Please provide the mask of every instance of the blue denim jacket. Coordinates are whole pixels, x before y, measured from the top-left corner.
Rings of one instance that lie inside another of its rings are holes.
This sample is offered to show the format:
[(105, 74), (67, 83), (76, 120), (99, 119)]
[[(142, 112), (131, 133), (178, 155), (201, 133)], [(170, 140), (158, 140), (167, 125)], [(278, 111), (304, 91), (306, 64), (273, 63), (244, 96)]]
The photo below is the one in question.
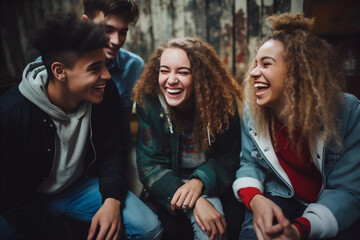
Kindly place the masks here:
[[(307, 207), (303, 214), (311, 223), (311, 227), (310, 238), (326, 238), (335, 236), (338, 232), (345, 229), (360, 218), (360, 101), (354, 96), (349, 94), (345, 94), (342, 100), (338, 119), (341, 121), (340, 136), (343, 141), (343, 149), (336, 151), (332, 151), (325, 147), (320, 133), (315, 142), (311, 145), (316, 147), (311, 153), (314, 163), (322, 174), (323, 178), (323, 186), (316, 203), (310, 203)], [(238, 191), (242, 188), (251, 187), (256, 187), (262, 192), (269, 192), (274, 195), (290, 198), (294, 196), (294, 190), (288, 177), (280, 165), (278, 161), (268, 132), (262, 135), (258, 134), (254, 128), (254, 124), (251, 118), (249, 109), (245, 109), (242, 122), (242, 148), (240, 156), (240, 166), (236, 175), (237, 179), (233, 184), (234, 194), (239, 201)]]

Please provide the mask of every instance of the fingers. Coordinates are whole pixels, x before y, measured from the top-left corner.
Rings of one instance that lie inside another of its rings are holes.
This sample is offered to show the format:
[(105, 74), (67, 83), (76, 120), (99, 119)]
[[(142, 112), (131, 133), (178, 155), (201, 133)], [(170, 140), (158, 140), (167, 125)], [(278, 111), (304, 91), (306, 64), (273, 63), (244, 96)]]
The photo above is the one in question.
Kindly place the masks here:
[(218, 239), (221, 240), (223, 237), (225, 233), (226, 228), (226, 224), (225, 220), (223, 216), (221, 216), (220, 219), (216, 219), (218, 220), (214, 223), (216, 223)]
[(93, 218), (91, 222), (91, 224), (89, 230), (87, 239), (90, 240), (92, 240), (94, 237), (98, 226), (98, 222), (97, 218)]
[(104, 240), (116, 240), (119, 239), (114, 236), (117, 235), (119, 231), (119, 225), (117, 224), (112, 224), (110, 227), (110, 228), (106, 236), (106, 239)]
[(98, 234), (96, 238), (96, 240), (100, 240), (105, 239), (108, 233), (111, 226), (112, 225), (103, 225), (99, 227), (101, 228), (100, 229)]
[(176, 205), (176, 204), (178, 201), (180, 197), (181, 193), (179, 190), (179, 188), (175, 193), (170, 203), (171, 205), (171, 210), (174, 211), (175, 211)]
[(254, 230), (258, 240), (267, 240), (264, 230), (265, 227), (263, 218), (259, 218), (253, 223), (254, 227)]
[[(215, 239), (217, 235), (217, 228), (215, 222), (211, 221), (206, 225), (205, 223), (206, 231), (207, 235), (209, 236), (209, 240), (215, 240)], [(206, 226), (208, 225), (209, 227), (207, 228)]]
[(199, 226), (202, 231), (205, 231), (205, 227), (198, 215), (197, 215), (195, 211), (192, 213), (194, 214), (194, 218), (196, 222)]

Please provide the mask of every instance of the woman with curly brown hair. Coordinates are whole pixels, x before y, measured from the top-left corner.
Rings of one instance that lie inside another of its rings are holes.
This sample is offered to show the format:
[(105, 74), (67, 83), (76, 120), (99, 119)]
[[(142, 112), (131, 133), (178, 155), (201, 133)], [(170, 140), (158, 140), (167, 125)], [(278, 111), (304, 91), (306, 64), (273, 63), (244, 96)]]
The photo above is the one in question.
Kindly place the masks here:
[(341, 234), (358, 220), (360, 215), (360, 109), (359, 100), (354, 96), (342, 92), (343, 77), (341, 64), (336, 58), (334, 49), (324, 40), (310, 32), (314, 21), (299, 14), (293, 15), (287, 13), (267, 18), (272, 22), (274, 31), (263, 39), (258, 50), (250, 74), (245, 81), (246, 105), (242, 120), (242, 146), (239, 169), (237, 173), (237, 179), (233, 184), (234, 195), (248, 207), (239, 239), (285, 239), (330, 238)]
[(241, 101), (241, 94), (242, 90), (227, 70), (211, 46), (206, 43), (194, 38), (183, 38), (170, 40), (154, 52), (145, 69), (134, 89), (134, 98), (137, 104), (136, 110), (139, 126), (137, 145), (137, 162), (141, 181), (149, 191), (150, 197), (156, 204), (174, 214), (185, 214), (192, 222), (195, 239), (225, 239), (226, 222), (223, 216), (223, 209), (219, 197), (231, 184), (234, 180), (236, 170), (239, 166), (240, 140), (240, 125), (238, 105)]

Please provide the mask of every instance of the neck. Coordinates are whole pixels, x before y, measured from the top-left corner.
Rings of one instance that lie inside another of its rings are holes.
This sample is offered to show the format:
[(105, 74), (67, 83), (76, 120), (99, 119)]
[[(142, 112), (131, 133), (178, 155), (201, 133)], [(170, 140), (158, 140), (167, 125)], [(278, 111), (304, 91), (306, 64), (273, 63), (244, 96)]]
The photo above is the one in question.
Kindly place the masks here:
[(50, 79), (48, 84), (47, 87), (47, 92), (50, 102), (61, 109), (65, 112), (69, 112), (78, 107), (80, 101), (75, 100), (68, 96), (64, 90), (66, 86), (63, 83), (56, 80), (52, 80)]

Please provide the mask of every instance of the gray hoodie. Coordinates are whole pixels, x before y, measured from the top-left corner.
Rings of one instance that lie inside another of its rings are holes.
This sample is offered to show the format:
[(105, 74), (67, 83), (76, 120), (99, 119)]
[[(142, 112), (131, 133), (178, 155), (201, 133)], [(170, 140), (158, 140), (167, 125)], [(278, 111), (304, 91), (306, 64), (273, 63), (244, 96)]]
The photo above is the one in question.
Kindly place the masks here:
[(74, 112), (67, 113), (51, 103), (48, 97), (46, 88), (48, 80), (48, 74), (46, 69), (42, 62), (34, 62), (27, 65), (23, 73), (23, 77), (19, 87), (20, 92), (30, 101), (49, 115), (53, 121), (56, 128), (55, 144), (54, 163), (50, 174), (46, 180), (41, 184), (38, 190), (41, 193), (57, 193), (66, 188), (83, 175), (84, 169), (84, 158), (86, 151), (89, 146), (89, 135), (92, 104), (86, 101), (82, 102)]

